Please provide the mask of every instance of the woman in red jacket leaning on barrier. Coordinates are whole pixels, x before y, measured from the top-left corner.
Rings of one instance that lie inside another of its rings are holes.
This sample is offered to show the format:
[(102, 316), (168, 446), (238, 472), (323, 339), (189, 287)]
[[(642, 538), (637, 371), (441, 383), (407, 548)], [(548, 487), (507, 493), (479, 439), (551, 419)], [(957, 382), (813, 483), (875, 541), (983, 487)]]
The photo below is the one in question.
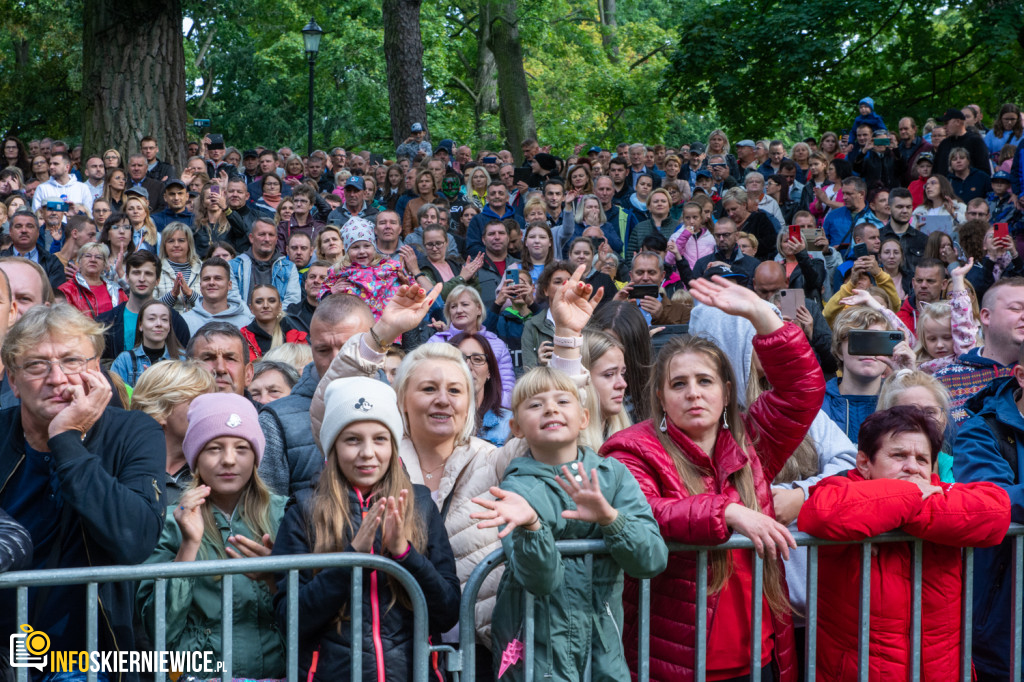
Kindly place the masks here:
[[(943, 441), (942, 432), (932, 418), (915, 406), (899, 406), (871, 414), (860, 427), (856, 465), (852, 470), (825, 479), (813, 487), (799, 514), (798, 529), (829, 540), (858, 541), (897, 529), (923, 540), (921, 620), (921, 680), (946, 682), (960, 679), (961, 602), (962, 587), (961, 546), (992, 547), (1004, 538), (1010, 522), (1010, 500), (1006, 491), (992, 482), (944, 484), (932, 470)], [(870, 680), (909, 680), (911, 671), (913, 587), (913, 545), (907, 541), (872, 545), (871, 572), (869, 671)], [(862, 545), (854, 544), (820, 548), (817, 678), (828, 681), (854, 681), (858, 676), (859, 603), (855, 595), (860, 584)]]
[[(786, 528), (775, 520), (770, 483), (803, 438), (822, 403), (826, 384), (813, 352), (800, 328), (782, 321), (772, 308), (749, 290), (719, 278), (692, 281), (690, 292), (699, 302), (748, 319), (757, 331), (753, 344), (773, 389), (765, 393), (743, 413), (738, 406), (733, 372), (726, 356), (712, 341), (701, 337), (677, 338), (661, 349), (652, 379), (651, 403), (652, 419), (613, 435), (601, 453), (622, 460), (640, 483), (666, 541), (707, 545), (721, 544), (735, 531), (750, 537), (765, 560), (762, 632), (762, 679), (795, 680), (795, 652), (782, 561), (796, 544)], [(750, 679), (753, 556), (749, 550), (713, 551), (709, 558), (707, 613), (707, 680)], [(651, 679), (664, 682), (693, 679), (695, 662), (696, 553), (671, 553), (667, 570), (651, 581), (650, 654)], [(634, 679), (636, 675), (638, 636), (638, 584), (634, 580), (626, 584), (624, 599), (626, 624), (623, 636)]]

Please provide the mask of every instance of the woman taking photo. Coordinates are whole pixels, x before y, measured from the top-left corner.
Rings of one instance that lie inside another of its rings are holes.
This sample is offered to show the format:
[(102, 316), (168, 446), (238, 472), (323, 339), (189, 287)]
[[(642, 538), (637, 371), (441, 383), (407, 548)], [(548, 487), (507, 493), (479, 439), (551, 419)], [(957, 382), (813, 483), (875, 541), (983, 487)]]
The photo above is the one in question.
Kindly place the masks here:
[(730, 144), (726, 135), (721, 129), (715, 129), (709, 136), (706, 145), (706, 158), (715, 155), (720, 155), (725, 156), (727, 164), (729, 168), (729, 175), (739, 181), (741, 178), (738, 165), (735, 156), (730, 153)]
[(425, 204), (434, 204), (438, 199), (438, 188), (433, 174), (429, 171), (424, 170), (417, 173), (415, 188), (418, 195), (406, 204), (403, 216), (403, 224), (402, 237), (411, 233), (420, 225), (417, 216), (420, 207)]
[(922, 231), (926, 224), (926, 216), (940, 216), (947, 217), (952, 221), (949, 227), (954, 227), (966, 221), (966, 206), (955, 194), (949, 181), (946, 177), (933, 175), (924, 182), (924, 199), (922, 204), (913, 210), (910, 224), (917, 229)]
[(304, 342), (307, 337), (306, 333), (295, 330), (284, 316), (280, 295), (276, 288), (270, 285), (258, 285), (253, 288), (250, 298), (249, 306), (254, 318), (250, 324), (242, 328), (241, 332), (247, 343), (251, 362), (263, 357), (266, 353), (286, 342)]
[(448, 248), (448, 233), (441, 225), (426, 225), (423, 232), (423, 246), (427, 256), (426, 267), (422, 268), (414, 253), (408, 253), (406, 249), (412, 250), (407, 246), (401, 247), (404, 262), (415, 280), (429, 289), (438, 283), (443, 283), (440, 300), (445, 301), (450, 293), (458, 286), (468, 285), (479, 291), (479, 282), (476, 276), (483, 263), (483, 254), (468, 260), (462, 266), (454, 260), (446, 259)]
[[(600, 452), (623, 461), (641, 484), (666, 541), (715, 546), (737, 531), (753, 540), (757, 553), (765, 559), (762, 632), (756, 634), (762, 642), (762, 657), (754, 672), (764, 679), (771, 679), (773, 662), (784, 680), (795, 676), (793, 635), (782, 561), (796, 545), (787, 528), (775, 520), (770, 483), (803, 439), (824, 397), (825, 383), (815, 356), (802, 331), (791, 323), (784, 324), (772, 307), (750, 290), (717, 278), (691, 282), (690, 293), (701, 303), (749, 320), (757, 332), (753, 344), (772, 389), (762, 394), (744, 414), (739, 407), (735, 376), (726, 355), (710, 340), (700, 337), (676, 337), (662, 349), (652, 375), (650, 396), (652, 419), (613, 435)], [(707, 674), (712, 680), (751, 675), (751, 582), (754, 563), (748, 550), (714, 551), (708, 561)], [(679, 624), (674, 634), (651, 639), (650, 661), (652, 677), (671, 680), (695, 669), (695, 639), (692, 603), (684, 596), (695, 594), (695, 555), (677, 552), (665, 572), (651, 581), (651, 620)], [(631, 667), (637, 668), (639, 583), (627, 579), (624, 603), (626, 617), (623, 638)]]
[(114, 212), (121, 212), (124, 204), (127, 175), (125, 171), (116, 167), (107, 169), (104, 181), (104, 189), (102, 198)]
[(461, 351), (473, 377), (474, 401), (476, 408), (477, 437), (501, 448), (510, 437), (509, 423), (512, 415), (510, 410), (503, 408), (501, 404), (502, 390), (500, 383), (497, 379), (500, 375), (496, 358), (487, 339), (480, 334), (470, 333), (459, 333), (451, 338), (449, 343)]
[(184, 350), (180, 346), (171, 326), (172, 309), (164, 303), (155, 299), (149, 299), (141, 306), (138, 314), (134, 344), (131, 350), (125, 350), (116, 357), (111, 366), (111, 370), (119, 375), (127, 386), (134, 388), (144, 372), (162, 360), (185, 360)]
[(184, 223), (172, 222), (163, 230), (160, 248), (161, 264), (160, 278), (154, 293), (154, 297), (175, 309), (182, 314), (196, 305), (199, 297), (199, 284), (201, 261), (195, 250), (192, 229)]
[(94, 319), (99, 315), (126, 301), (127, 297), (116, 282), (107, 281), (104, 277), (106, 263), (110, 253), (108, 247), (100, 243), (91, 242), (79, 248), (76, 257), (78, 269), (76, 275), (57, 288), (62, 293), (70, 304), (80, 311)]
[(820, 259), (813, 258), (808, 254), (806, 242), (802, 239), (796, 240), (789, 237), (788, 231), (781, 231), (777, 239), (777, 247), (779, 254), (776, 258), (784, 267), (788, 278), (788, 288), (801, 289), (805, 292), (805, 296), (821, 304), (822, 292), (826, 275), (824, 262)]
[(144, 249), (158, 254), (159, 236), (157, 229), (150, 216), (148, 201), (137, 194), (128, 193), (125, 200), (124, 211), (132, 228), (132, 238), (135, 250)]

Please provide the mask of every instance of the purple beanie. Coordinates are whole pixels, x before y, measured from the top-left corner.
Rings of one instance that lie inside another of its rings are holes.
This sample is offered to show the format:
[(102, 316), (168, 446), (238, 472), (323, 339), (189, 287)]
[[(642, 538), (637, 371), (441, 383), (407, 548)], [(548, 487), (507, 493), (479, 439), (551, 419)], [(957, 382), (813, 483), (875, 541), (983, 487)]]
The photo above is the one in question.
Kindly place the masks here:
[(242, 438), (248, 441), (254, 450), (257, 468), (262, 458), (265, 445), (265, 438), (258, 421), (257, 411), (249, 400), (236, 394), (213, 393), (201, 395), (195, 398), (190, 405), (187, 413), (188, 425), (183, 444), (184, 455), (190, 470), (194, 472), (198, 455), (211, 440), (225, 436)]

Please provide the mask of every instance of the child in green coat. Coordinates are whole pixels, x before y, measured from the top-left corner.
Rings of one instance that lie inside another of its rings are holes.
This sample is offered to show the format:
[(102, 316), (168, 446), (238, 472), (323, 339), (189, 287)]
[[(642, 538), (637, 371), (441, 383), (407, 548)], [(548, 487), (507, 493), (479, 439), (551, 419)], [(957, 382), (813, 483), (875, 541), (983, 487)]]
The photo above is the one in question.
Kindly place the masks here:
[[(524, 592), (535, 596), (535, 679), (582, 679), (589, 657), (593, 680), (623, 681), (630, 678), (621, 642), (623, 570), (638, 579), (651, 578), (666, 568), (667, 550), (647, 502), (633, 476), (617, 460), (605, 459), (577, 442), (589, 419), (574, 382), (560, 371), (542, 367), (530, 371), (516, 385), (512, 398), (513, 418), (510, 425), (514, 435), (525, 439), (530, 449), (525, 456), (511, 461), (500, 487), (490, 489), (496, 500), (474, 499), (487, 510), (473, 515), (482, 520), (480, 527), (506, 526), (500, 533), (508, 563), (498, 588), (492, 631), (496, 668), (502, 679), (523, 679), (526, 666), (517, 652), (525, 634)], [(593, 572), (588, 575), (585, 557), (562, 557), (555, 546), (556, 540), (603, 539), (611, 554), (593, 556)]]

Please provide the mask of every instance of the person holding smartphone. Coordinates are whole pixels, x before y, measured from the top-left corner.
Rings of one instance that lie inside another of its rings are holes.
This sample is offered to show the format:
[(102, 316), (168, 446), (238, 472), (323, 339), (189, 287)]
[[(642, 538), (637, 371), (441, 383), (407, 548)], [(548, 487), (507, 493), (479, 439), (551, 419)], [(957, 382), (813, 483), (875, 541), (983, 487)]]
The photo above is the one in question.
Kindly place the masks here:
[(682, 324), (688, 322), (692, 304), (686, 304), (669, 299), (660, 287), (665, 278), (664, 265), (661, 256), (651, 251), (641, 251), (634, 256), (630, 274), (630, 282), (615, 294), (614, 300), (635, 302), (649, 325)]

